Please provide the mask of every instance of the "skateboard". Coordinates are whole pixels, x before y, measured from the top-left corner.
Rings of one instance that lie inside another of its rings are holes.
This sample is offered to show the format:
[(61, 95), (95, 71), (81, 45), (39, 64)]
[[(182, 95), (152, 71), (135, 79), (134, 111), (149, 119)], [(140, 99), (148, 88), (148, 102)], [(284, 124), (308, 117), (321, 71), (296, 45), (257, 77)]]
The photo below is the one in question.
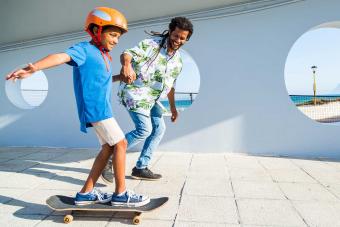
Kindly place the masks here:
[(68, 224), (73, 221), (73, 217), (74, 211), (98, 211), (121, 212), (134, 212), (134, 216), (132, 222), (136, 225), (140, 224), (141, 220), (141, 214), (145, 212), (150, 212), (164, 205), (169, 199), (168, 197), (151, 198), (149, 203), (145, 205), (138, 207), (126, 207), (112, 206), (110, 202), (103, 204), (98, 203), (96, 204), (84, 205), (78, 206), (74, 204), (74, 198), (66, 196), (59, 195), (55, 195), (50, 197), (46, 200), (46, 204), (52, 209), (58, 211), (71, 211), (71, 214), (65, 215), (64, 218), (64, 223)]

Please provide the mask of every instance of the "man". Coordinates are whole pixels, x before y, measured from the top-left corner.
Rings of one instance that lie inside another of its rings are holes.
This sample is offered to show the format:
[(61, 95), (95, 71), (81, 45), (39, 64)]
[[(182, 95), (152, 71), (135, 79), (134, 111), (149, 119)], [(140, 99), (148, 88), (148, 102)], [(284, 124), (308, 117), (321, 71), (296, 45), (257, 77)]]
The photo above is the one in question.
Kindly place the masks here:
[[(165, 123), (162, 115), (163, 111), (159, 103), (159, 99), (167, 96), (170, 106), (171, 114), (171, 121), (175, 122), (178, 116), (175, 104), (175, 82), (181, 71), (182, 67), (182, 61), (179, 50), (190, 38), (193, 32), (193, 25), (186, 17), (177, 17), (172, 19), (168, 30), (160, 34), (153, 33), (151, 38), (143, 40), (136, 46), (130, 49), (125, 50), (121, 57), (121, 63), (122, 65), (120, 78), (121, 82), (118, 95), (121, 102), (126, 108), (135, 125), (135, 129), (127, 133), (125, 136), (128, 142), (128, 149), (145, 140), (142, 150), (135, 167), (132, 170), (132, 177), (136, 179), (151, 180), (157, 180), (163, 177), (159, 174), (155, 174), (148, 168), (153, 152), (159, 144), (165, 132)], [(108, 163), (102, 174), (103, 181), (112, 182), (112, 164)]]

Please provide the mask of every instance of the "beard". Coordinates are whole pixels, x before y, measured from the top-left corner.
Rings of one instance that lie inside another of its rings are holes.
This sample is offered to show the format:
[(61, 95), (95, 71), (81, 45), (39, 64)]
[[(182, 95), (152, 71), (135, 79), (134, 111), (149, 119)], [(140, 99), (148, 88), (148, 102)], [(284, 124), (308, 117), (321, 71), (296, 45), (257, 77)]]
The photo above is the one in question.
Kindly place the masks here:
[(169, 39), (168, 43), (169, 41), (169, 45), (171, 48), (172, 49), (176, 51), (177, 50), (182, 46), (181, 44), (177, 45), (175, 45), (173, 41), (170, 39)]

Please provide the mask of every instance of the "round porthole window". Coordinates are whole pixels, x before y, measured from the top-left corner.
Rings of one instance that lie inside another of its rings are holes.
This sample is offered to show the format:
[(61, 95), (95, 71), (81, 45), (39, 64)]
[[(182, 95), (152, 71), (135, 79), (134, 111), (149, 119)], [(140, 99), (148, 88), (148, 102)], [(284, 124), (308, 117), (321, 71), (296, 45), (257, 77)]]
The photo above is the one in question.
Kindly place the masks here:
[[(197, 64), (187, 51), (180, 49), (180, 53), (182, 58), (183, 63), (183, 67), (181, 72), (176, 81), (175, 86), (175, 101), (176, 107), (179, 112), (183, 111), (192, 105), (197, 96), (199, 92), (200, 82), (200, 73)], [(170, 108), (169, 101), (165, 98), (160, 101), (165, 110), (170, 114)]]
[(25, 79), (21, 80), (16, 80), (15, 82), (11, 81), (6, 81), (5, 86), (6, 95), (11, 102), (13, 104), (17, 107), (21, 109), (31, 109), (35, 108), (39, 106), (43, 103), (47, 96), (48, 90), (48, 81), (43, 71), (37, 71), (31, 76)]
[(333, 22), (318, 26), (306, 32), (295, 42), (288, 55), (285, 67), (285, 82), (288, 93), (292, 101), (299, 110), (305, 115), (311, 119), (321, 123), (335, 123), (340, 122), (340, 69), (339, 65), (340, 55), (340, 30), (339, 22)]

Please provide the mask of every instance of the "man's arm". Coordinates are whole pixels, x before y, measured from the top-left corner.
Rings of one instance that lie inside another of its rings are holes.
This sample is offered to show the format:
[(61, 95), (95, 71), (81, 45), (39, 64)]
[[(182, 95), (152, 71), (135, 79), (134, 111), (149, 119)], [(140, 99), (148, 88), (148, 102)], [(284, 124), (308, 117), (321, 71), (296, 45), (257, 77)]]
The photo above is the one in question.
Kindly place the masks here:
[(123, 53), (120, 57), (121, 64), (122, 66), (120, 74), (120, 79), (126, 83), (129, 84), (136, 80), (136, 74), (133, 69), (131, 64), (132, 58), (131, 54)]
[(168, 98), (169, 103), (171, 112), (172, 113), (171, 120), (173, 122), (175, 122), (178, 117), (178, 114), (175, 103), (175, 90), (176, 89), (172, 88), (171, 89), (167, 96)]
[(56, 53), (58, 54), (53, 54), (49, 55), (46, 57), (41, 59), (34, 63), (29, 63), (25, 68), (19, 69), (11, 73), (6, 76), (6, 80), (11, 80), (22, 79), (26, 78), (30, 76), (35, 72), (41, 70), (53, 67), (71, 61), (71, 57), (68, 54), (64, 53)]

